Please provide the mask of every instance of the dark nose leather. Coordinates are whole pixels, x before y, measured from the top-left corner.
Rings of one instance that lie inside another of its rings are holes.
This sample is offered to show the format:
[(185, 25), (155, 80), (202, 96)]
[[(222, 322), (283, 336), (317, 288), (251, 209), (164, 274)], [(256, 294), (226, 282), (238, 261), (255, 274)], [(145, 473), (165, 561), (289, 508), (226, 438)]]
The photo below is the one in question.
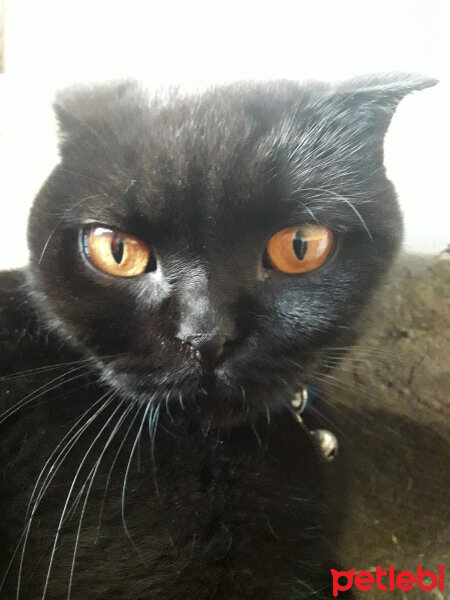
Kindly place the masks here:
[(208, 366), (213, 367), (219, 363), (226, 343), (228, 338), (225, 335), (217, 333), (218, 334), (197, 334), (186, 336), (183, 342), (191, 347), (194, 352), (197, 359)]

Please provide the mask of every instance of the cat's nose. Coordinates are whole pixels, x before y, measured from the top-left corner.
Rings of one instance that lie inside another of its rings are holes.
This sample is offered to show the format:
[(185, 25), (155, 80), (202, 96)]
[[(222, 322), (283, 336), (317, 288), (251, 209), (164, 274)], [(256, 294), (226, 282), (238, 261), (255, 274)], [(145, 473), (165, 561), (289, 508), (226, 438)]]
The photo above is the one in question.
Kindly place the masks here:
[(220, 360), (224, 352), (224, 346), (228, 340), (227, 336), (219, 333), (213, 334), (195, 334), (186, 336), (182, 341), (189, 346), (194, 353), (197, 359), (204, 364), (210, 367), (216, 366)]

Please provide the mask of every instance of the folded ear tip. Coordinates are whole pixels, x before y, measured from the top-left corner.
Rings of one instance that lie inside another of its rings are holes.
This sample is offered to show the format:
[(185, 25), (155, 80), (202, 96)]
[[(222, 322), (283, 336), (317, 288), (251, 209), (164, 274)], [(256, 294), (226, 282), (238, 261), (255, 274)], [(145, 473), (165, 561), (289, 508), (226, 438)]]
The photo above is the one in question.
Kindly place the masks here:
[(53, 104), (53, 108), (59, 128), (60, 147), (72, 138), (75, 133), (92, 131), (96, 128), (91, 124), (100, 122), (103, 118), (112, 120), (125, 110), (130, 112), (146, 103), (146, 93), (144, 88), (136, 81), (132, 79), (124, 79), (115, 81), (90, 84), (73, 85), (61, 90), (57, 93)]
[(409, 84), (411, 91), (424, 89), (435, 86), (439, 83), (438, 79), (433, 77), (419, 74), (410, 74), (405, 80), (406, 87)]
[(366, 92), (370, 93), (385, 92), (388, 94), (403, 96), (414, 91), (422, 90), (436, 85), (440, 82), (437, 78), (419, 73), (394, 72), (392, 73), (366, 75), (361, 77), (357, 77), (344, 82), (338, 86), (342, 91), (347, 90), (352, 90), (356, 92)]
[(379, 138), (385, 134), (397, 107), (402, 99), (413, 92), (431, 87), (439, 83), (436, 78), (416, 73), (395, 72), (395, 73), (365, 75), (342, 82), (328, 91), (332, 98), (332, 102), (337, 103), (337, 110), (341, 110), (345, 114), (349, 112), (354, 115), (359, 127), (365, 127), (370, 126), (372, 132), (376, 131)]

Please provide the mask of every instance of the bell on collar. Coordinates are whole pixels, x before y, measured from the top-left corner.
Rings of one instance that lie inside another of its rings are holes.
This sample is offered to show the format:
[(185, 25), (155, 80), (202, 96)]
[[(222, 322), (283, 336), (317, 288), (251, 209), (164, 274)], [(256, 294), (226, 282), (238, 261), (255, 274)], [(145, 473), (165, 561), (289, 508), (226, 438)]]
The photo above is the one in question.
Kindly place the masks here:
[(338, 452), (338, 442), (336, 436), (331, 432), (325, 429), (317, 429), (311, 432), (311, 436), (320, 454), (325, 461), (329, 462), (333, 461), (336, 456)]
[[(324, 429), (317, 429), (309, 432), (312, 439), (322, 458), (327, 462), (333, 461), (337, 454), (338, 450), (338, 442), (336, 436), (328, 430)], [(299, 423), (304, 424), (302, 413), (305, 411), (306, 407), (312, 404), (317, 392), (317, 386), (313, 383), (311, 386), (302, 388), (294, 397), (291, 401), (291, 405), (294, 410), (295, 416)]]

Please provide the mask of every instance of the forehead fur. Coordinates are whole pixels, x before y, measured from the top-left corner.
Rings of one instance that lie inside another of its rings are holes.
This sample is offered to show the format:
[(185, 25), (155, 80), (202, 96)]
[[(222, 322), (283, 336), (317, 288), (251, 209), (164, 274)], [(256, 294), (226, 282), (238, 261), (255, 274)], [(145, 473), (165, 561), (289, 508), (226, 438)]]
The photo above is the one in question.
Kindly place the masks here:
[[(145, 135), (162, 128), (169, 139), (182, 139), (187, 132), (191, 140), (195, 132), (198, 138), (210, 143), (212, 137), (217, 143), (218, 133), (227, 137), (238, 131), (241, 137), (246, 137), (251, 133), (263, 134), (287, 119), (291, 127), (297, 127), (305, 117), (346, 117), (348, 126), (353, 121), (361, 126), (368, 125), (376, 116), (380, 133), (388, 123), (398, 103), (408, 93), (434, 85), (436, 81), (430, 78), (404, 74), (387, 76), (375, 76), (350, 80), (338, 85), (329, 85), (313, 82), (302, 85), (291, 81), (277, 81), (262, 83), (240, 83), (214, 88), (203, 94), (195, 95), (183, 95), (174, 91), (151, 96), (135, 82), (131, 81), (88, 88), (67, 89), (58, 96), (55, 107), (61, 130), (61, 146), (81, 135), (117, 136), (124, 141), (138, 137), (139, 132)], [(132, 116), (137, 122), (134, 129), (130, 120)]]
[(355, 79), (333, 86), (316, 83), (302, 85), (287, 81), (235, 84), (212, 89), (201, 95), (183, 95), (175, 92), (151, 97), (133, 81), (68, 91), (60, 95), (55, 107), (61, 130), (61, 163), (52, 181), (56, 190), (67, 189), (65, 208), (93, 219), (105, 220), (129, 216), (160, 220), (167, 214), (184, 214), (191, 223), (200, 215), (226, 219), (230, 208), (257, 209), (261, 217), (283, 204), (310, 220), (320, 220), (326, 216), (328, 223), (343, 227), (363, 227), (367, 205), (385, 195), (385, 204), (393, 200), (393, 192), (383, 173), (383, 138), (398, 103), (407, 93), (435, 84), (434, 80), (407, 75)]

